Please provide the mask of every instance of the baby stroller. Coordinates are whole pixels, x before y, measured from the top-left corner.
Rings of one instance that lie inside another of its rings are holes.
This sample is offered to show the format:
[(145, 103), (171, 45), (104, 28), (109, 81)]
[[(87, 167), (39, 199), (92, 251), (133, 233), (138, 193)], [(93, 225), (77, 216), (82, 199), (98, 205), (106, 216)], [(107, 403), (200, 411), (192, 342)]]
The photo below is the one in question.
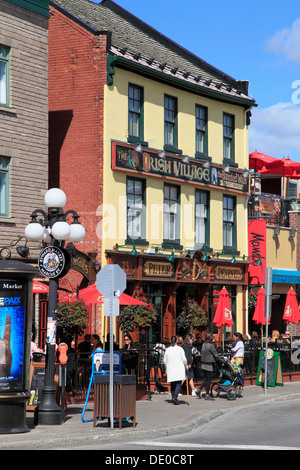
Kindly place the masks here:
[(221, 357), (222, 363), (220, 370), (220, 381), (212, 384), (211, 389), (211, 395), (214, 397), (218, 397), (221, 392), (225, 392), (228, 400), (234, 400), (237, 396), (242, 397), (242, 391), (240, 387), (243, 387), (242, 376), (243, 373), (241, 367), (231, 364), (229, 358), (225, 357)]

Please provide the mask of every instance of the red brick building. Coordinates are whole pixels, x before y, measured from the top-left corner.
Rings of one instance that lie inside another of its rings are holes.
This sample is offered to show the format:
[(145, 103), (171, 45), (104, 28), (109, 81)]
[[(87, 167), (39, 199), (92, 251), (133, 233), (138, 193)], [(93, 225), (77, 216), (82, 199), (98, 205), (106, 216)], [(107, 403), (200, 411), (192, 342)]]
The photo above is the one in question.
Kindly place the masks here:
[[(49, 29), (49, 126), (50, 133), (49, 144), (50, 159), (49, 170), (49, 187), (59, 187), (64, 190), (67, 195), (67, 204), (66, 209), (74, 208), (80, 215), (80, 221), (86, 229), (86, 236), (83, 242), (77, 245), (77, 249), (89, 255), (92, 259), (96, 258), (101, 248), (101, 240), (97, 236), (97, 210), (102, 201), (102, 190), (103, 140), (102, 136), (103, 106), (103, 87), (106, 80), (106, 64), (107, 34), (98, 35), (90, 28), (83, 24), (79, 24), (59, 9), (51, 7), (50, 12), (51, 18)], [(77, 284), (87, 285), (88, 281), (94, 281), (95, 273), (88, 272), (88, 276), (75, 276), (73, 269), (68, 277), (75, 288)]]

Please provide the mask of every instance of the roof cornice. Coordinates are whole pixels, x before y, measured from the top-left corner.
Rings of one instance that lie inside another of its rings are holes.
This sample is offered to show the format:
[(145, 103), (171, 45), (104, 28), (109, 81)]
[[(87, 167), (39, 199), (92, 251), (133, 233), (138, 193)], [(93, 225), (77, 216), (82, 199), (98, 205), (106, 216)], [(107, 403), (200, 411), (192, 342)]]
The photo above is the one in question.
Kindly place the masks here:
[(206, 81), (205, 80), (201, 81), (196, 77), (192, 77), (189, 79), (181, 72), (182, 77), (180, 79), (178, 72), (176, 72), (177, 76), (153, 68), (139, 62), (140, 57), (136, 60), (128, 59), (130, 58), (116, 55), (110, 51), (109, 54), (109, 62), (111, 74), (109, 84), (113, 83), (112, 78), (113, 68), (117, 67), (138, 73), (149, 78), (156, 80), (186, 91), (220, 101), (234, 104), (242, 106), (246, 108), (257, 106), (255, 100), (250, 97), (240, 96), (233, 94), (226, 90), (226, 85), (224, 85), (224, 90), (218, 89), (216, 85), (205, 85)]

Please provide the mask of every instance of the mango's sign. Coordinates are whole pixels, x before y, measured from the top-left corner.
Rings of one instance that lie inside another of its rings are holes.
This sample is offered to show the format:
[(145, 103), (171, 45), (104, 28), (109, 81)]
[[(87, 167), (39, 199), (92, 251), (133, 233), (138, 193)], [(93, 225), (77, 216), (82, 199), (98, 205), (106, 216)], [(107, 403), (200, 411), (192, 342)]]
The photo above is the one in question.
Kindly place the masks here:
[(190, 182), (196, 184), (210, 185), (220, 189), (226, 189), (241, 193), (248, 193), (249, 179), (244, 177), (241, 170), (230, 168), (230, 173), (226, 173), (223, 167), (217, 165), (211, 164), (209, 168), (204, 168), (204, 162), (191, 158), (188, 163), (183, 161), (183, 156), (177, 156), (166, 154), (165, 158), (161, 158), (159, 153), (152, 150), (139, 152), (129, 144), (123, 144), (113, 141), (112, 144), (112, 169), (127, 171), (139, 174), (142, 173), (146, 175), (169, 178), (169, 179)]

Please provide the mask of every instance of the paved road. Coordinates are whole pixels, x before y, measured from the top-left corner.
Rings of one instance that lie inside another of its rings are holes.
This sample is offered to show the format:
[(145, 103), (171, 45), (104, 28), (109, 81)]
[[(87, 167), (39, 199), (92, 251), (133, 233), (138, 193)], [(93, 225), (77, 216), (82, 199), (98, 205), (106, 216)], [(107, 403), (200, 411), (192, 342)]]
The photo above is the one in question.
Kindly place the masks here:
[(175, 451), (185, 456), (192, 455), (193, 451), (207, 449), (234, 450), (300, 450), (300, 435), (299, 431), (300, 421), (300, 399), (291, 399), (280, 402), (261, 403), (242, 409), (233, 410), (197, 427), (190, 432), (163, 438), (138, 440), (134, 442), (114, 442), (110, 444), (106, 443), (76, 447), (76, 449), (111, 451), (122, 450), (131, 451), (153, 451), (153, 460), (155, 455), (164, 454), (169, 451)]

